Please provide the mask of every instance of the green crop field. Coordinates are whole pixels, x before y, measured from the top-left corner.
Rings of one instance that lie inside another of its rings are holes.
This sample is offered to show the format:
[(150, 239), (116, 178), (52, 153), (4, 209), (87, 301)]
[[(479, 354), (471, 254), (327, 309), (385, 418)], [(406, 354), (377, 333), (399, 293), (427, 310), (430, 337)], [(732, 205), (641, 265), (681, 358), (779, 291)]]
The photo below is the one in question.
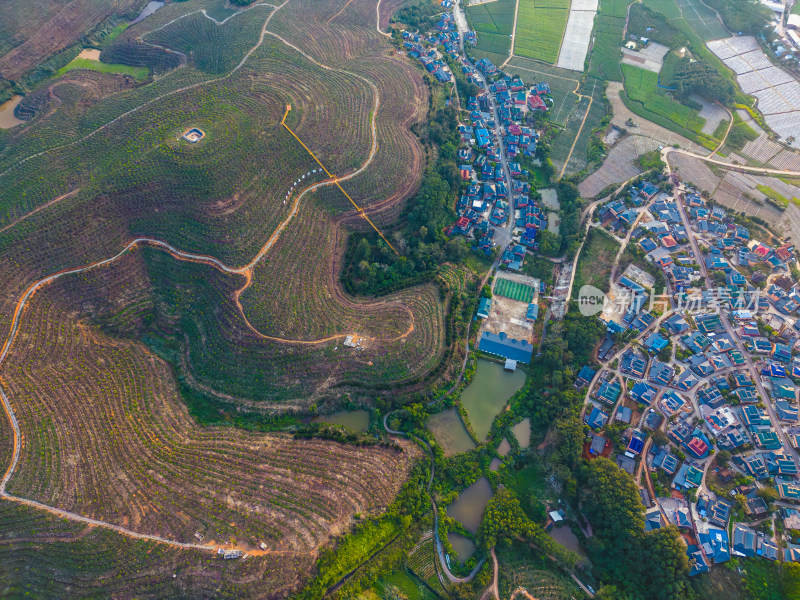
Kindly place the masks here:
[(731, 35), (717, 17), (714, 11), (698, 0), (644, 0), (645, 6), (662, 14), (670, 25), (678, 27), (677, 21), (683, 21), (705, 41), (727, 37)]
[(534, 296), (535, 292), (533, 288), (527, 285), (517, 282), (502, 278), (498, 278), (494, 285), (493, 292), (497, 295), (509, 298), (515, 300), (530, 303)]
[(622, 75), (620, 68), (621, 46), (623, 42), (623, 35), (629, 2), (625, 0), (601, 0), (595, 21), (594, 38), (588, 73), (596, 78), (614, 81), (622, 81)]
[(625, 90), (631, 100), (642, 104), (647, 110), (664, 117), (681, 127), (699, 134), (705, 120), (698, 116), (697, 110), (684, 105), (677, 101), (666, 96), (658, 87), (658, 74), (631, 65), (623, 64), (622, 68), (625, 78)]
[(62, 75), (67, 72), (74, 69), (86, 69), (104, 73), (128, 75), (140, 81), (145, 79), (149, 76), (149, 71), (147, 67), (141, 67), (118, 64), (111, 64), (77, 57), (57, 72), (58, 75)]
[(518, 56), (536, 59), (553, 64), (557, 61), (569, 13), (570, 0), (520, 0), (517, 21), (516, 37), (514, 41), (514, 54)]
[(478, 35), (478, 45), (469, 51), (479, 58), (487, 58), (499, 66), (507, 57), (511, 48), (510, 34), (512, 33), (516, 0), (497, 0), (493, 2), (467, 7), (465, 12), (469, 22)]

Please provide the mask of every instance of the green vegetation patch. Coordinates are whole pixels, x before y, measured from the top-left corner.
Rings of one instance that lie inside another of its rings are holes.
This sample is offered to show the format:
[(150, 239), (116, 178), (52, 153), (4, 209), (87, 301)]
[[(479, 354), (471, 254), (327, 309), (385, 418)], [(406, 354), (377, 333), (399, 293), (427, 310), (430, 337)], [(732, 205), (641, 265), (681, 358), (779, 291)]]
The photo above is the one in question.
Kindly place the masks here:
[(612, 81), (622, 81), (622, 74), (620, 70), (620, 58), (628, 4), (627, 0), (601, 0), (595, 22), (594, 38), (588, 74), (597, 78)]
[(623, 64), (622, 69), (625, 76), (625, 91), (630, 99), (643, 105), (650, 111), (663, 116), (682, 127), (698, 133), (704, 124), (705, 120), (698, 116), (698, 111), (662, 94), (658, 87), (658, 74), (632, 65)]
[[(756, 185), (756, 189), (765, 195), (770, 203), (775, 205), (782, 209), (784, 209), (788, 207), (790, 200), (772, 188), (761, 184)], [(796, 197), (792, 201), (800, 202)]]
[(734, 124), (730, 131), (726, 140), (726, 144), (736, 149), (741, 150), (748, 141), (753, 141), (758, 138), (759, 134), (747, 123), (741, 120), (737, 113), (734, 113)]
[(478, 34), (478, 43), (471, 53), (480, 58), (487, 58), (498, 65), (505, 61), (509, 54), (511, 47), (510, 33), (512, 33), (516, 0), (498, 0), (490, 3), (467, 7), (465, 12), (470, 25)]
[(502, 278), (498, 278), (495, 283), (493, 292), (497, 295), (509, 298), (515, 300), (530, 303), (534, 296), (534, 292), (533, 288), (527, 285), (517, 282)]
[(592, 227), (589, 231), (578, 262), (573, 289), (580, 290), (583, 285), (591, 285), (604, 291), (609, 291), (609, 277), (620, 244), (611, 236), (601, 229)]
[(149, 75), (149, 69), (146, 67), (123, 65), (124, 64), (111, 64), (89, 59), (75, 57), (70, 63), (58, 70), (57, 75), (62, 75), (67, 72), (76, 69), (86, 69), (104, 73), (127, 75), (133, 77), (138, 81), (146, 79)]
[(518, 12), (516, 36), (514, 42), (514, 54), (521, 56), (537, 59), (553, 64), (557, 61), (569, 13), (569, 0), (520, 0)]

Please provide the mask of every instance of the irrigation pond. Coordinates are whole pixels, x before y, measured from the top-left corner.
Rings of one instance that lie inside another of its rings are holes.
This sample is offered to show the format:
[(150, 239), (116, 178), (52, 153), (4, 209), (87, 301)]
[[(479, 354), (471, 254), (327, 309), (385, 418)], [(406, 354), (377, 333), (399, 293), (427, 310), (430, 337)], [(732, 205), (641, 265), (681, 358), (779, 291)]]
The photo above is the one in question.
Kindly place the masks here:
[(313, 423), (325, 423), (344, 426), (354, 432), (361, 433), (368, 431), (370, 421), (369, 412), (365, 410), (356, 410), (354, 411), (345, 411), (314, 417), (312, 420)]
[(455, 502), (454, 502), (447, 507), (447, 515), (452, 518), (458, 521), (468, 530), (473, 533), (477, 533), (486, 505), (493, 495), (490, 483), (486, 477), (482, 477), (473, 484), (461, 492)]
[(437, 442), (441, 447), (445, 456), (448, 457), (457, 455), (475, 448), (475, 444), (461, 420), (455, 408), (451, 408), (436, 414), (430, 417), (427, 422), (427, 426), (433, 434)]
[(485, 442), (491, 430), (493, 421), (506, 405), (508, 401), (525, 383), (525, 373), (520, 370), (506, 372), (501, 364), (479, 359), (472, 381), (461, 394), (461, 402), (467, 412), (471, 424), (479, 441)]
[(448, 533), (447, 537), (448, 541), (455, 551), (457, 555), (457, 560), (462, 563), (469, 559), (475, 552), (476, 548), (476, 544), (470, 539), (465, 536), (455, 533)]
[(0, 128), (5, 129), (9, 129), (25, 122), (16, 118), (14, 113), (16, 108), (23, 99), (23, 95), (15, 95), (9, 100), (1, 105), (0, 106)]

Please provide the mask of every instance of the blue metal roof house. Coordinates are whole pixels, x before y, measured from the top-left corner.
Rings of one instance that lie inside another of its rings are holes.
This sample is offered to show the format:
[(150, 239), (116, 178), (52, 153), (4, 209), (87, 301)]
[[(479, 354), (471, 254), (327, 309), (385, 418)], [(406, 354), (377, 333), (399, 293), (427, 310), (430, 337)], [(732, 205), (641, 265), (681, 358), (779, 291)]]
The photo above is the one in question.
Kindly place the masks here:
[(488, 318), (491, 308), (491, 299), (482, 297), (480, 301), (479, 308), (476, 315), (480, 318)]
[(510, 358), (526, 364), (530, 362), (532, 355), (533, 347), (528, 341), (510, 338), (503, 332), (496, 334), (487, 331), (483, 331), (479, 343), (479, 350), (484, 352), (505, 358)]
[(528, 307), (526, 315), (526, 319), (532, 321), (536, 321), (538, 318), (539, 308), (538, 304), (534, 303), (530, 303)]

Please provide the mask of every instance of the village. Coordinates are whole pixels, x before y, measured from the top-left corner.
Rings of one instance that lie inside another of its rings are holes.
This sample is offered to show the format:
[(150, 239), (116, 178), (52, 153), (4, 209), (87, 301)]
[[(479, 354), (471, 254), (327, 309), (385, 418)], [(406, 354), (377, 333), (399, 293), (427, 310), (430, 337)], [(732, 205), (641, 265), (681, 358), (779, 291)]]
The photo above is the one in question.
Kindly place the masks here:
[[(527, 250), (538, 250), (537, 231), (548, 228), (548, 215), (537, 196), (531, 197), (530, 173), (520, 166), (519, 157), (534, 158), (541, 132), (528, 125), (533, 114), (546, 112), (553, 103), (550, 87), (546, 81), (526, 85), (521, 78), (505, 74), (486, 58), (473, 63), (464, 55), (459, 53), (459, 36), (451, 13), (443, 13), (436, 26), (437, 32), (425, 36), (409, 32), (403, 32), (404, 46), (411, 57), (417, 59), (440, 82), (450, 82), (453, 76), (437, 47), (441, 47), (451, 60), (458, 62), (467, 80), (483, 88), (482, 93), (467, 99), (468, 122), (458, 126), (462, 144), (458, 151), (460, 174), (469, 187), (456, 204), (457, 219), (445, 232), (451, 236), (462, 235), (473, 241), (474, 250), (491, 257), (495, 249), (500, 249), (502, 267), (520, 272)], [(465, 36), (465, 43), (475, 45), (476, 33), (470, 30)], [(505, 234), (497, 235), (497, 230), (505, 230)]]
[[(667, 175), (652, 171), (630, 182), (596, 206), (590, 227), (599, 229), (637, 257), (622, 267), (614, 266), (600, 317), (608, 332), (594, 354), (596, 361), (577, 372), (574, 387), (586, 395), (582, 417), (586, 431), (583, 458), (608, 457), (635, 479), (646, 513), (646, 531), (672, 525), (681, 531), (693, 576), (736, 557), (761, 557), (771, 561), (800, 562), (800, 427), (797, 390), (800, 383), (800, 276), (792, 242), (716, 204), (667, 169)], [(446, 12), (437, 23), (437, 32), (426, 37), (404, 32), (405, 47), (442, 83), (454, 77), (437, 46), (483, 91), (467, 100), (469, 122), (458, 127), (462, 142), (457, 155), (467, 191), (457, 200), (457, 219), (445, 233), (469, 238), (475, 250), (496, 259), (497, 270), (478, 308), (478, 350), (504, 360), (507, 371), (531, 362), (550, 312), (542, 282), (521, 273), (526, 255), (538, 251), (537, 234), (548, 227), (548, 216), (518, 159), (534, 157), (541, 134), (530, 117), (553, 106), (547, 82), (526, 83), (503, 72), (485, 58), (472, 63), (460, 51), (452, 17)], [(578, 289), (571, 296), (580, 302)]]
[[(586, 392), (584, 419), (588, 433), (583, 457), (608, 456), (636, 479), (646, 512), (647, 530), (673, 524), (681, 530), (694, 575), (735, 557), (760, 556), (770, 560), (800, 561), (800, 489), (797, 450), (800, 446), (796, 387), (800, 382), (800, 293), (797, 286), (797, 267), (792, 242), (773, 238), (765, 228), (742, 226), (741, 220), (672, 175), (669, 180), (640, 181), (597, 209), (595, 223), (617, 239), (628, 238), (644, 261), (642, 267), (632, 264), (614, 279), (601, 317), (609, 332), (596, 352), (599, 367), (586, 364), (577, 375), (575, 387)], [(656, 278), (666, 285), (656, 290)]]

